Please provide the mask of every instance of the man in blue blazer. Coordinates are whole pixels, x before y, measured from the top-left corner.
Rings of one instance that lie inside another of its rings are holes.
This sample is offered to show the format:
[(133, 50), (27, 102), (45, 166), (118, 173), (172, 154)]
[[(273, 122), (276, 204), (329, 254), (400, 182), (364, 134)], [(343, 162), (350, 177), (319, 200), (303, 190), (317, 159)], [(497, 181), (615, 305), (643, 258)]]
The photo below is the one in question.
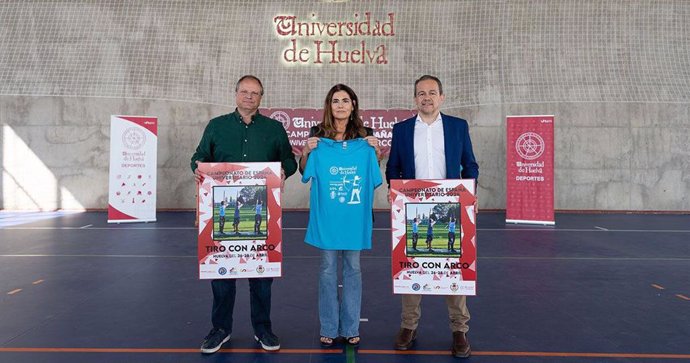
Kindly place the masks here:
[[(435, 76), (425, 75), (415, 81), (414, 99), (419, 115), (394, 125), (390, 155), (386, 167), (386, 178), (389, 183), (391, 179), (478, 179), (478, 165), (475, 159), (468, 129), (468, 124), (465, 120), (440, 113), (440, 108), (445, 98), (440, 80)], [(469, 357), (471, 353), (470, 345), (466, 335), (469, 328), (467, 324), (470, 318), (465, 296), (446, 296), (446, 303), (449, 311), (450, 327), (453, 333), (452, 354), (457, 357), (464, 358)], [(416, 331), (421, 313), (421, 295), (404, 294), (402, 298), (401, 328), (396, 338), (395, 349), (406, 350), (412, 346), (416, 337)]]

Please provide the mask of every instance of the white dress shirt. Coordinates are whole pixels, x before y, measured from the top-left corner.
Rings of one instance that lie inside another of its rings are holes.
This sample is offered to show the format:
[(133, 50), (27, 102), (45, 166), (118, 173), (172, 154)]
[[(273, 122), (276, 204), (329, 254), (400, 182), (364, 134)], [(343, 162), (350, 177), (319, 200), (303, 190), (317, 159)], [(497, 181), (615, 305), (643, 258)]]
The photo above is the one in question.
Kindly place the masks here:
[(418, 114), (417, 116), (414, 131), (414, 145), (415, 179), (446, 179), (445, 151), (443, 122), (440, 112), (436, 119), (430, 124), (425, 123)]

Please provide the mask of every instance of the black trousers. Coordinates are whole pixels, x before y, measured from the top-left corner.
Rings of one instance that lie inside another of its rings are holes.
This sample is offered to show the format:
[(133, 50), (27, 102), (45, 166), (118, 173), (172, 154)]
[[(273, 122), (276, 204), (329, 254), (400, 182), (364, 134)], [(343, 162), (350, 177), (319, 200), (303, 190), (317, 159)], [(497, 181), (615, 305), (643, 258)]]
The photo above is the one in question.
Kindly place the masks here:
[[(274, 278), (256, 278), (249, 279), (250, 291), (251, 322), (255, 335), (259, 336), (263, 333), (271, 330), (270, 310), (271, 308), (271, 286)], [(212, 323), (214, 328), (221, 328), (230, 333), (232, 332), (233, 314), (236, 292), (236, 279), (216, 279), (211, 282), (213, 294)]]

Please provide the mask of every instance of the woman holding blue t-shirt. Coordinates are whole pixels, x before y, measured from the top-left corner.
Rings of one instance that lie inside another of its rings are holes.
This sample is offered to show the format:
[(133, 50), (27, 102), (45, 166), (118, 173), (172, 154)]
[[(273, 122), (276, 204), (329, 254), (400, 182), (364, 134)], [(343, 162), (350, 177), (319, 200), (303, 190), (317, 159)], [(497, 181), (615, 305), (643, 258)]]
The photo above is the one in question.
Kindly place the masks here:
[[(321, 248), (321, 259), (319, 279), (319, 296), (320, 342), (323, 347), (330, 347), (338, 337), (343, 336), (347, 344), (358, 346), (360, 341), (359, 328), (362, 288), (360, 260), (361, 243), (354, 241), (343, 249), (342, 243), (333, 249), (329, 249), (335, 241), (312, 241), (307, 235), (307, 242)], [(302, 156), (299, 163), (300, 171), (306, 176), (305, 169), (310, 153), (317, 148), (322, 138), (338, 141), (357, 139), (363, 139), (377, 152), (375, 163), (381, 159), (378, 139), (374, 137), (372, 129), (364, 126), (359, 114), (359, 102), (355, 93), (349, 86), (338, 84), (330, 89), (325, 99), (323, 121), (318, 125), (311, 128), (308, 140), (302, 151)], [(338, 301), (338, 258), (342, 259), (342, 301)], [(311, 219), (315, 218), (310, 215), (310, 224), (319, 222)]]

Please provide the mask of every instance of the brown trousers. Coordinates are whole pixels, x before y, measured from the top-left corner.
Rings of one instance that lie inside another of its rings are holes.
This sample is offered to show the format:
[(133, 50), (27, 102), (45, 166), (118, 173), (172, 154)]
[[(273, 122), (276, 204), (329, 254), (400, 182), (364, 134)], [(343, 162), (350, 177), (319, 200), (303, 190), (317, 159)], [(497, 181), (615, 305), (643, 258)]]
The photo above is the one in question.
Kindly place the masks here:
[[(449, 325), (452, 332), (459, 331), (467, 333), (469, 329), (468, 322), (470, 318), (469, 310), (466, 305), (466, 296), (458, 295), (449, 295), (445, 297), (450, 321)], [(422, 295), (412, 295), (406, 294), (402, 296), (402, 310), (401, 319), (402, 317), (401, 328), (416, 330), (421, 316), (421, 305)]]

